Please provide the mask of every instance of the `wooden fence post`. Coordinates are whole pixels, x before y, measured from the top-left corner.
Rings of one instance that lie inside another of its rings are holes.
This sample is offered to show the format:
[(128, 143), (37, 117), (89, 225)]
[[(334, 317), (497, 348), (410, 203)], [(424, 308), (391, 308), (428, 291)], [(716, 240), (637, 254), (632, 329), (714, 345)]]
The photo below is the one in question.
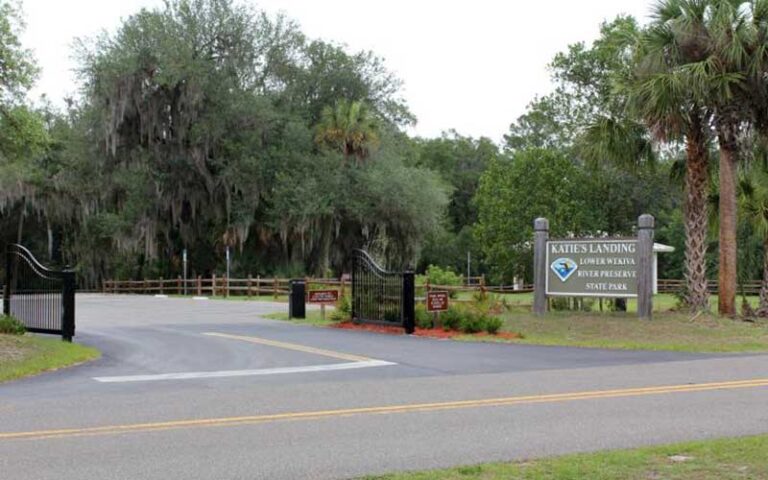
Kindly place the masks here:
[(534, 222), (534, 298), (533, 313), (536, 315), (543, 315), (547, 312), (546, 279), (547, 272), (546, 257), (547, 242), (549, 235), (549, 223), (547, 219), (543, 218), (537, 218)]
[(653, 241), (655, 221), (654, 216), (645, 213), (638, 218), (638, 241), (637, 245), (638, 265), (637, 281), (638, 295), (638, 318), (651, 320), (653, 307)]
[(163, 277), (160, 277), (159, 284), (159, 291), (161, 295), (164, 294), (164, 282)]
[(252, 286), (252, 278), (251, 274), (248, 275), (247, 286), (247, 298), (250, 299), (252, 294), (251, 290)]
[(198, 275), (197, 278), (197, 296), (202, 296), (202, 279), (200, 275)]
[(177, 276), (177, 295), (182, 295), (182, 280), (181, 276)]
[(211, 290), (211, 296), (214, 297), (216, 296), (216, 277), (215, 273), (212, 273)]

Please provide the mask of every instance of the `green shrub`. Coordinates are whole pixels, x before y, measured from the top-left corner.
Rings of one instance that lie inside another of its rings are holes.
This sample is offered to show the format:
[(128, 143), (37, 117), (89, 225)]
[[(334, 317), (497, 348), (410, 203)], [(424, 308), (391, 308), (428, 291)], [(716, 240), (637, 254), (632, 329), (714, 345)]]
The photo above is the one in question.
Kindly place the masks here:
[(15, 318), (10, 316), (0, 315), (0, 334), (21, 335), (25, 335), (26, 329), (22, 323)]
[(488, 293), (484, 290), (481, 289), (473, 292), (472, 297), (475, 303), (484, 303), (488, 301)]
[(456, 307), (451, 307), (446, 311), (441, 313), (440, 317), (443, 329), (447, 331), (452, 330), (459, 330), (461, 325), (462, 319), (464, 314), (461, 310)]
[(433, 315), (426, 310), (426, 306), (422, 304), (418, 304), (415, 308), (415, 315), (416, 327), (424, 329), (429, 329), (434, 328), (433, 321)]
[(486, 321), (487, 317), (480, 313), (467, 311), (461, 319), (460, 326), (461, 331), (468, 334), (477, 333), (485, 330)]
[(384, 311), (384, 320), (387, 322), (393, 323), (397, 323), (401, 321), (400, 312), (397, 310), (389, 309)]
[(487, 317), (485, 324), (485, 328), (486, 332), (492, 335), (496, 335), (504, 324), (503, 320), (497, 317)]
[[(459, 286), (463, 285), (463, 276), (457, 274), (449, 267), (444, 269), (436, 265), (429, 265), (426, 272), (426, 275), (419, 275), (416, 280), (417, 285), (424, 285), (428, 281), (430, 285), (445, 286)], [(449, 294), (450, 298), (456, 298), (458, 293), (454, 291), (450, 291)]]
[(331, 313), (330, 318), (332, 321), (339, 322), (345, 321), (351, 319), (351, 302), (349, 296), (344, 295), (340, 297), (333, 312)]

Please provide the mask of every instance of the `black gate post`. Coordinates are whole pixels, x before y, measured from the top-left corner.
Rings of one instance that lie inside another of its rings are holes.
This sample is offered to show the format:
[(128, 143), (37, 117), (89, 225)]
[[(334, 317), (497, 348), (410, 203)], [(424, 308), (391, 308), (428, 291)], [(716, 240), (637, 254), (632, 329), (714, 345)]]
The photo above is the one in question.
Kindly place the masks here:
[(409, 270), (403, 273), (402, 305), (403, 311), (403, 324), (406, 334), (412, 334), (415, 330), (415, 276), (413, 271)]
[(294, 279), (290, 281), (289, 308), (289, 319), (297, 318), (303, 320), (306, 316), (306, 287), (305, 280), (301, 279)]
[(76, 287), (75, 278), (75, 272), (70, 270), (64, 271), (62, 290), (62, 337), (66, 342), (71, 342), (75, 334), (75, 291)]
[(11, 284), (12, 277), (11, 273), (12, 267), (12, 260), (10, 251), (7, 248), (5, 252), (6, 259), (5, 282), (3, 294), (3, 315), (10, 315)]

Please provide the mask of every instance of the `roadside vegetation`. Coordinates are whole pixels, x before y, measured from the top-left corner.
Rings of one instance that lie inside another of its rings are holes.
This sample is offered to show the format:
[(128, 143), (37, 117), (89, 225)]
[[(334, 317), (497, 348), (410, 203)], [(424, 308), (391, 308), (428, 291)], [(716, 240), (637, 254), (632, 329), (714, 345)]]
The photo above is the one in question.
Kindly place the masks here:
[(641, 480), (656, 479), (679, 480), (735, 480), (768, 478), (768, 435), (750, 437), (683, 443), (656, 447), (573, 455), (512, 463), (494, 463), (441, 470), (364, 477), (364, 480), (583, 480)]
[[(554, 310), (541, 318), (531, 314), (532, 296), (527, 294), (517, 295), (490, 295), (491, 308), (504, 321), (500, 331), (516, 333), (519, 338), (495, 340), (538, 345), (551, 345), (622, 349), (663, 350), (691, 352), (768, 352), (768, 319), (733, 319), (721, 317), (711, 313), (700, 313), (693, 316), (673, 295), (658, 295), (654, 297), (654, 316), (652, 320), (640, 320), (632, 313), (636, 308), (635, 302), (628, 302), (627, 312), (614, 311), (613, 303), (606, 299), (600, 312), (598, 301), (584, 300), (576, 306)], [(755, 297), (743, 300), (757, 306), (759, 299)], [(483, 341), (493, 341), (495, 337), (484, 337)]]
[(0, 316), (0, 382), (13, 380), (82, 363), (97, 358), (100, 354), (96, 349), (73, 343), (64, 342), (57, 338), (50, 338), (25, 334), (24, 326), (11, 317)]
[[(466, 334), (449, 336), (458, 340), (595, 348), (713, 353), (768, 352), (768, 319), (729, 319), (709, 313), (701, 313), (694, 316), (680, 306), (680, 300), (672, 295), (658, 295), (654, 297), (655, 312), (652, 321), (640, 320), (633, 314), (636, 304), (628, 301), (627, 312), (613, 311), (613, 304), (606, 300), (601, 312), (597, 301), (582, 301), (578, 310), (553, 311), (541, 318), (531, 314), (532, 294), (491, 294), (484, 297), (467, 298), (462, 294), (462, 298), (453, 301), (448, 311), (440, 314), (439, 325), (434, 325), (434, 315), (427, 312), (423, 304), (416, 305), (416, 328), (427, 330), (435, 329)], [(344, 296), (334, 309), (328, 309), (325, 320), (321, 319), (320, 310), (307, 310), (307, 319), (293, 319), (292, 322), (321, 326), (331, 326), (350, 321), (351, 309), (349, 297)], [(266, 314), (266, 318), (288, 321), (287, 313)], [(756, 296), (743, 299), (755, 306), (760, 301)]]
[(295, 318), (290, 320), (287, 312), (282, 312), (263, 315), (262, 317), (276, 320), (289, 321), (293, 323), (320, 326), (329, 326), (339, 322), (334, 319), (331, 311), (326, 311), (326, 318), (322, 319), (320, 310), (308, 309), (306, 312), (306, 317), (302, 319)]
[[(19, 240), (56, 263), (75, 264), (83, 287), (97, 288), (104, 279), (175, 278), (182, 274), (186, 250), (188, 274), (297, 277), (309, 275), (338, 277), (347, 271), (350, 250), (364, 247), (385, 267), (399, 270), (411, 264), (433, 284), (452, 285), (469, 266), (471, 275), (485, 274), (490, 284), (530, 283), (532, 219), (549, 217), (552, 236), (631, 236), (639, 213), (652, 213), (657, 219), (656, 240), (677, 249), (659, 258), (660, 277), (685, 280), (684, 305), (695, 314), (712, 308), (729, 318), (740, 312), (736, 297), (738, 281), (765, 279), (764, 293), (752, 316), (768, 316), (768, 232), (766, 163), (768, 58), (765, 1), (664, 0), (653, 5), (649, 23), (624, 15), (604, 20), (596, 41), (567, 44), (548, 63), (554, 90), (532, 99), (523, 115), (513, 119), (501, 142), (448, 130), (436, 138), (415, 138), (408, 133), (416, 119), (403, 99), (403, 83), (374, 52), (358, 52), (327, 40), (310, 38), (288, 17), (271, 15), (242, 0), (172, 0), (126, 17), (112, 33), (76, 42), (81, 94), (62, 109), (28, 100), (39, 66), (22, 43), (24, 22), (16, 2), (0, 0), (0, 32), (5, 48), (0, 63), (8, 66), (0, 102), (0, 244)], [(721, 289), (718, 303), (710, 303), (706, 283), (718, 278)]]

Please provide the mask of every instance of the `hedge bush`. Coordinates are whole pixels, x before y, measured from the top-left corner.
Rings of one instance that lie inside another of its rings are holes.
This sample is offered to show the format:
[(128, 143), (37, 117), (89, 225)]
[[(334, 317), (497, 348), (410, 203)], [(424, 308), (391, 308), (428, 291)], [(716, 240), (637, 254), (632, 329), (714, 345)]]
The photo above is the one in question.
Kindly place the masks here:
[(423, 329), (429, 329), (434, 328), (433, 319), (433, 315), (426, 310), (426, 306), (422, 304), (418, 304), (415, 308), (415, 319), (417, 327)]
[(463, 313), (458, 308), (454, 307), (450, 307), (447, 311), (441, 313), (440, 317), (443, 329), (447, 331), (452, 330), (459, 330), (462, 321)]
[(4, 315), (0, 315), (0, 334), (20, 335), (24, 335), (26, 333), (26, 329), (20, 321), (13, 317)]
[(331, 313), (330, 318), (332, 321), (339, 322), (345, 321), (351, 319), (351, 302), (349, 296), (345, 295), (340, 297), (336, 305), (335, 310)]

